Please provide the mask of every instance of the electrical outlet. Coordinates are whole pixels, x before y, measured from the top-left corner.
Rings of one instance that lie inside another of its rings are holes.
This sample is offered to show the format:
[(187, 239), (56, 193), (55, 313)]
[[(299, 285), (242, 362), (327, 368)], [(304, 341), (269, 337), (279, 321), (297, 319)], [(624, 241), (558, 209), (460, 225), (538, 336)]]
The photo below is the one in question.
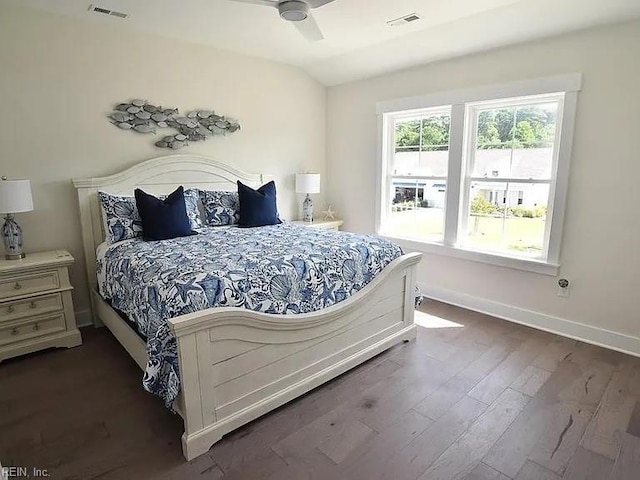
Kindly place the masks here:
[(569, 287), (570, 283), (567, 279), (561, 278), (558, 282), (558, 288), (557, 295), (560, 297), (568, 298), (569, 296)]

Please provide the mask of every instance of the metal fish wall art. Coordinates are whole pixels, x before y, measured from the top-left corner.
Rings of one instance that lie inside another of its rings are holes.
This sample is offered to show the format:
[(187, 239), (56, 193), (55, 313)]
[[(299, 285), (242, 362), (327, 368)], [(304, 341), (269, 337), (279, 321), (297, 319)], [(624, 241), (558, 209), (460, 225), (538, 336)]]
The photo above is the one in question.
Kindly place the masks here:
[(166, 136), (154, 143), (159, 148), (179, 149), (188, 145), (190, 141), (203, 141), (212, 136), (223, 135), (241, 130), (238, 121), (217, 114), (212, 110), (198, 110), (189, 112), (185, 115), (180, 115), (178, 108), (166, 108), (150, 104), (145, 100), (136, 99), (128, 103), (119, 103), (108, 116), (111, 123), (122, 129), (145, 134), (156, 134), (158, 128), (173, 128), (178, 133)]

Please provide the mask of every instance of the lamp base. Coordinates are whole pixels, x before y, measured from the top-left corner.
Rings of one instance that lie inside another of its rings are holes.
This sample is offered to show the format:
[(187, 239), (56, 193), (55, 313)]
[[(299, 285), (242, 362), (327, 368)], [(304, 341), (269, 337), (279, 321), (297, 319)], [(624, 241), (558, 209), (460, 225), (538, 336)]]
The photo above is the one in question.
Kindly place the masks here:
[(2, 228), (1, 233), (6, 253), (5, 259), (14, 260), (24, 258), (22, 234), (22, 230), (18, 224), (16, 223), (12, 214), (7, 214), (5, 217), (5, 222)]
[(307, 194), (305, 199), (303, 203), (303, 221), (306, 222), (313, 222), (313, 204), (309, 194)]

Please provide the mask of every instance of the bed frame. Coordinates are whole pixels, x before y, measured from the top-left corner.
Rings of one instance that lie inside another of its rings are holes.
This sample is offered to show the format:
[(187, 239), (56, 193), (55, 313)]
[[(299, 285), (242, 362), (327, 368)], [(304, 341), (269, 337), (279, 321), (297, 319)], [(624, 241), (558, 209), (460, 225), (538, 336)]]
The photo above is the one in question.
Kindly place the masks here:
[[(204, 453), (225, 434), (345, 372), (399, 342), (415, 338), (414, 305), (416, 270), (422, 254), (407, 254), (395, 260), (362, 290), (345, 301), (317, 312), (297, 315), (275, 315), (234, 308), (213, 308), (170, 319), (170, 326), (177, 339), (181, 378), (181, 392), (174, 407), (185, 421), (182, 446), (185, 459), (190, 460)], [(144, 370), (148, 359), (145, 343), (97, 292), (96, 248), (105, 238), (97, 194), (99, 190), (114, 194), (131, 195), (137, 186), (153, 194), (168, 193), (179, 185), (214, 190), (236, 190), (236, 180), (255, 187), (269, 180), (265, 175), (245, 173), (213, 159), (192, 155), (173, 155), (148, 160), (111, 176), (73, 180), (78, 194), (87, 275), (91, 293), (92, 317), (96, 326), (106, 325), (140, 367)]]

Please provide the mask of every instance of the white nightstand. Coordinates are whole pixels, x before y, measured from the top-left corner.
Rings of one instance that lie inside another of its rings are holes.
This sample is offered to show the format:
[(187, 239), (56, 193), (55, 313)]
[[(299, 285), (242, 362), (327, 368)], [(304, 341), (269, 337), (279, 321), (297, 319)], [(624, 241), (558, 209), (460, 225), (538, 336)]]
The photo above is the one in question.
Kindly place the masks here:
[(343, 223), (343, 220), (319, 220), (311, 222), (298, 221), (294, 221), (291, 223), (302, 225), (309, 227), (333, 230), (339, 230)]
[(50, 252), (30, 253), (22, 260), (0, 260), (0, 361), (13, 357), (51, 347), (73, 347), (82, 344), (80, 332), (77, 328), (71, 294), (72, 287), (69, 280), (68, 269), (75, 259), (64, 249)]

